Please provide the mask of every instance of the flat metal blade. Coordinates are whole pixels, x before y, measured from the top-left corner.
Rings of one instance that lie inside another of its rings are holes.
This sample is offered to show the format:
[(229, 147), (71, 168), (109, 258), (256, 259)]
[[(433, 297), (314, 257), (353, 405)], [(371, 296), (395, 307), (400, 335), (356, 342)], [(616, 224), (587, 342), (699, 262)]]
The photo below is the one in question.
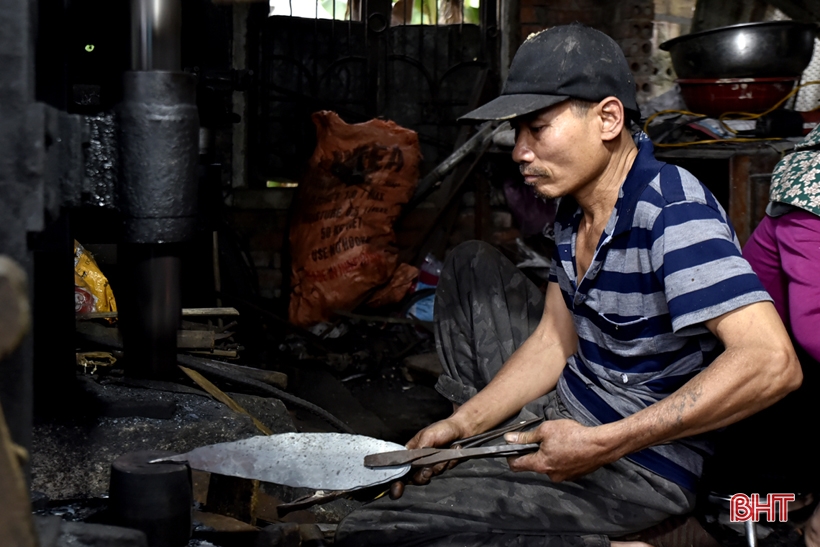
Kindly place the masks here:
[(258, 480), (295, 487), (302, 487), (320, 490), (353, 490), (389, 482), (399, 478), (410, 470), (410, 465), (374, 468), (364, 466), (364, 456), (372, 453), (393, 451), (405, 448), (398, 444), (364, 436), (336, 433), (286, 433), (268, 436), (258, 436), (234, 442), (221, 443), (197, 448), (187, 453), (166, 458), (157, 461), (187, 461), (192, 468), (224, 475)]

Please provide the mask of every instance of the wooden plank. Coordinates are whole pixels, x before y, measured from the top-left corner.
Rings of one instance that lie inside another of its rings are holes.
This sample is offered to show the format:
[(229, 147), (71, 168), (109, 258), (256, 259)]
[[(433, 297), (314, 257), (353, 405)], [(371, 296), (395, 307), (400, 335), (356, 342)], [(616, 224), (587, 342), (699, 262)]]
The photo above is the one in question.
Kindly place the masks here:
[(216, 327), (212, 325), (208, 325), (204, 323), (182, 320), (180, 324), (181, 330), (206, 331), (210, 331), (215, 332)]
[[(118, 327), (109, 327), (95, 323), (77, 322), (77, 332), (82, 336), (90, 341), (104, 345), (108, 347), (119, 348), (123, 347), (122, 337)], [(177, 340), (177, 347), (180, 349), (199, 349), (212, 350), (214, 347), (214, 333), (211, 331), (178, 331)]]
[(266, 435), (272, 435), (273, 433), (269, 428), (230, 397), (198, 372), (194, 370), (178, 365), (179, 368), (193, 381), (217, 400), (223, 403), (235, 412), (246, 415), (250, 418), (257, 429)]
[(178, 349), (214, 349), (214, 333), (210, 331), (198, 331), (182, 330), (177, 332), (177, 345)]
[(219, 363), (222, 365), (252, 378), (281, 389), (286, 389), (288, 378), (286, 374), (275, 371), (271, 371), (250, 367), (227, 363)]
[(191, 354), (213, 357), (236, 358), (237, 356), (237, 351), (233, 350), (226, 350), (214, 349), (209, 351), (199, 350), (188, 350), (187, 352)]
[(238, 316), (239, 312), (236, 308), (230, 307), (214, 307), (210, 308), (182, 308), (182, 317), (198, 317), (217, 316)]
[[(221, 515), (226, 518), (246, 523), (252, 526), (256, 524), (255, 509), (260, 483), (256, 480), (216, 474), (212, 474), (210, 481), (205, 509), (211, 513)], [(229, 521), (223, 520), (221, 524), (227, 527), (222, 531), (237, 531), (238, 525), (226, 526)], [(214, 525), (219, 524), (214, 518), (210, 523)]]
[[(238, 316), (239, 312), (236, 308), (230, 307), (215, 307), (211, 308), (182, 308), (182, 317), (202, 317), (225, 316)], [(76, 314), (76, 320), (107, 319), (118, 318), (118, 311), (110, 312), (94, 312), (82, 314)]]

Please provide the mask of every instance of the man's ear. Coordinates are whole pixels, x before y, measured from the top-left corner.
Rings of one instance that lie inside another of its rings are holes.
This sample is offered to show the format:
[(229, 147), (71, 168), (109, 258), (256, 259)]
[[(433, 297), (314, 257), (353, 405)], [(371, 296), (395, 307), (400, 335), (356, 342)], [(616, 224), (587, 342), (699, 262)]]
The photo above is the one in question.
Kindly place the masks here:
[(598, 103), (597, 110), (601, 120), (602, 140), (607, 141), (611, 141), (620, 136), (621, 133), (627, 122), (623, 105), (620, 100), (615, 97), (608, 97)]

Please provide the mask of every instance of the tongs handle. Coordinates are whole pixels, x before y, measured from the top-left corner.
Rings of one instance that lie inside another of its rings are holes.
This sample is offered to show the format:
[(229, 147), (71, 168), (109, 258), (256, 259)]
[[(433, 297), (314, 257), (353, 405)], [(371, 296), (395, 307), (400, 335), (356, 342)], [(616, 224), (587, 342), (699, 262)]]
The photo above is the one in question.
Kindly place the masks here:
[(417, 459), (410, 464), (414, 467), (422, 467), (453, 460), (460, 460), (481, 457), (502, 457), (527, 454), (538, 450), (540, 445), (537, 443), (531, 443), (527, 444), (519, 444), (499, 445), (458, 449), (444, 449), (437, 453)]
[(519, 430), (531, 425), (545, 421), (543, 417), (538, 417), (527, 420), (523, 420), (497, 429), (490, 430), (486, 432), (466, 438), (455, 441), (449, 446), (452, 448), (468, 448), (480, 445), (485, 442), (496, 438), (506, 433)]
[(508, 432), (515, 431), (544, 420), (544, 418), (536, 418), (517, 422), (504, 427), (488, 431), (484, 433), (456, 441), (447, 448), (435, 448), (431, 447), (418, 449), (394, 451), (367, 455), (364, 460), (365, 467), (379, 467), (405, 465), (409, 463), (413, 466), (419, 466), (430, 465), (453, 459), (464, 459), (483, 456), (499, 456), (516, 455), (531, 452), (538, 449), (538, 444), (518, 445), (503, 445), (484, 447), (476, 447), (481, 443), (494, 439)]
[(538, 442), (528, 444), (507, 444), (482, 447), (462, 448), (428, 448), (388, 452), (368, 455), (364, 460), (365, 467), (381, 467), (403, 465), (409, 464), (414, 467), (426, 466), (451, 460), (458, 460), (479, 457), (501, 457), (519, 455), (537, 451), (539, 447)]

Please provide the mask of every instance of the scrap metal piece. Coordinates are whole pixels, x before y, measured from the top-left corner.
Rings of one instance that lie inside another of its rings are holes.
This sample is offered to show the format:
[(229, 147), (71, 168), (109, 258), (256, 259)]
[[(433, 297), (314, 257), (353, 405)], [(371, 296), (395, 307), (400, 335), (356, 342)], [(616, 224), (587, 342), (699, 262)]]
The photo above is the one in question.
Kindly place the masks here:
[(404, 448), (399, 444), (359, 435), (335, 433), (287, 433), (269, 436), (259, 436), (233, 442), (215, 444), (197, 448), (187, 453), (159, 459), (151, 462), (158, 463), (170, 461), (187, 462), (192, 468), (219, 474), (258, 480), (294, 487), (303, 487), (321, 490), (354, 490), (389, 482), (402, 476), (410, 470), (410, 465), (393, 466), (376, 469), (366, 467), (363, 462), (366, 454), (398, 450)]

